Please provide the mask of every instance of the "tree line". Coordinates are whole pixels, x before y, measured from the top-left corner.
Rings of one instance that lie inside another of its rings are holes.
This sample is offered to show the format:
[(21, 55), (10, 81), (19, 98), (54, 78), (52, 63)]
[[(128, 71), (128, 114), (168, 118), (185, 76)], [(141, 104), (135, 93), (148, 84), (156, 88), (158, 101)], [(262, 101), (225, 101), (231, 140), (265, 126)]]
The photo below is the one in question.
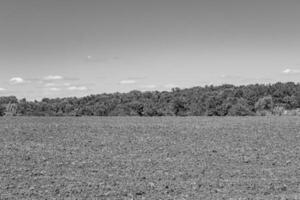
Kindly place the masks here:
[(211, 86), (187, 88), (188, 89), (173, 88), (172, 91), (151, 91), (143, 92), (135, 90), (127, 93), (118, 93), (91, 95), (79, 98), (75, 97), (61, 98), (44, 98), (40, 101), (28, 101), (24, 98), (19, 100), (14, 96), (4, 97), (0, 97), (0, 115), (8, 114), (26, 116), (245, 116), (252, 115), (281, 114), (285, 111), (300, 109), (300, 84), (292, 82), (283, 83), (279, 82), (274, 84), (254, 84), (242, 86), (237, 86), (226, 84), (219, 86)]

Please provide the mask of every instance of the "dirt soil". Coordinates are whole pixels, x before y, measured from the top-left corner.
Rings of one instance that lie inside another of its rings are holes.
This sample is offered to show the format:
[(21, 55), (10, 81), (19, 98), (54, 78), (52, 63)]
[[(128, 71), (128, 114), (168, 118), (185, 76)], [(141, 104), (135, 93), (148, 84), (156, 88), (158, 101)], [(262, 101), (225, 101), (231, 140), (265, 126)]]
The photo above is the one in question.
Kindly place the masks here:
[(226, 199), (236, 200), (265, 199), (281, 199), (300, 200), (300, 117), (294, 117), (183, 117), (155, 117), (151, 118), (141, 117), (81, 117), (77, 118), (67, 117), (9, 117), (0, 119), (0, 199), (101, 199), (121, 200), (129, 199), (161, 200)]

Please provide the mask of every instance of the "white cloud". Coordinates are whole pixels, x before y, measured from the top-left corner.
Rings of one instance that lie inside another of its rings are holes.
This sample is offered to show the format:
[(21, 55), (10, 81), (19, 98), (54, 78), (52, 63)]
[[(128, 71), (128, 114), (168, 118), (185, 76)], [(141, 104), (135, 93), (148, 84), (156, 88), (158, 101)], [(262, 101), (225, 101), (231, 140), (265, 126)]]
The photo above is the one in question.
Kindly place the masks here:
[(296, 69), (290, 69), (288, 68), (283, 71), (281, 72), (284, 74), (296, 74), (300, 73), (300, 70)]
[(130, 79), (129, 79), (127, 80), (122, 80), (121, 79), (120, 84), (134, 84), (138, 81)]
[(7, 90), (4, 88), (0, 88), (0, 92), (5, 91)]
[(55, 83), (46, 83), (45, 86), (48, 87), (52, 87), (56, 85)]
[(8, 81), (12, 84), (21, 84), (25, 83), (25, 80), (23, 78), (19, 77), (14, 77), (12, 78)]
[(68, 87), (68, 90), (72, 90), (72, 91), (76, 90), (81, 91), (87, 90), (87, 87), (83, 86), (72, 86)]
[(293, 70), (289, 69), (284, 69), (286, 70), (282, 71), (282, 73), (287, 74), (291, 72)]
[(64, 78), (62, 76), (58, 75), (50, 75), (45, 77), (44, 76), (44, 80), (61, 80)]
[(62, 85), (66, 86), (70, 86), (72, 84), (69, 83), (65, 83)]
[(49, 89), (51, 90), (49, 91), (60, 91), (62, 89), (54, 87)]
[(163, 86), (166, 88), (169, 89), (180, 87), (178, 85), (174, 84), (167, 84)]
[(67, 87), (71, 86), (71, 83), (63, 83), (61, 84), (49, 82), (50, 83), (45, 83), (45, 85), (43, 86), (48, 87), (60, 86), (64, 86)]

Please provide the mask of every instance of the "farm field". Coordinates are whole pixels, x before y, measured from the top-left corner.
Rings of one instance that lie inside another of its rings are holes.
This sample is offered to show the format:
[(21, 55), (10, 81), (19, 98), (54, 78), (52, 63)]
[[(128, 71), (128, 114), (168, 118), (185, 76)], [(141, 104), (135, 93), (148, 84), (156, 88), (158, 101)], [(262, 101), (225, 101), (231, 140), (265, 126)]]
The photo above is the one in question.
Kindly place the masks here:
[(77, 118), (67, 117), (8, 117), (0, 119), (0, 199), (120, 199), (151, 199), (155, 200), (178, 199), (230, 199), (234, 200), (259, 199), (300, 199), (300, 117), (159, 117), (81, 117)]

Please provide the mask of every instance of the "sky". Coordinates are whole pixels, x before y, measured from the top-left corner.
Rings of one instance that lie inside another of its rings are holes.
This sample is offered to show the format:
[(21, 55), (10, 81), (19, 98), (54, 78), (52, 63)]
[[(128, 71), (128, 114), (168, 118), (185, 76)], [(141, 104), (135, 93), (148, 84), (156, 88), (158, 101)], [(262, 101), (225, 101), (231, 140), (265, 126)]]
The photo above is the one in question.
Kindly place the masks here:
[(20, 98), (34, 99), (89, 95), (102, 93), (125, 92), (133, 90), (169, 90), (174, 87), (184, 88), (211, 84), (216, 85), (226, 83), (238, 85), (257, 83), (266, 83), (294, 81), (299, 83), (300, 77), (300, 1), (292, 0), (139, 0), (0, 0), (0, 96), (14, 95)]

